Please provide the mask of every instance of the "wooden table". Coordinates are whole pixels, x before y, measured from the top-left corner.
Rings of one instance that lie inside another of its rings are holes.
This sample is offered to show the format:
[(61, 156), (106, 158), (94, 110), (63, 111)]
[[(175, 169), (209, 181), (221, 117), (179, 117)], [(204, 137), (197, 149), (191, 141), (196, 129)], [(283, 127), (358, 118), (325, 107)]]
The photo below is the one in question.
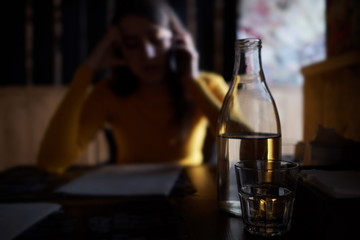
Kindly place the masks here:
[[(180, 185), (176, 187), (170, 197), (95, 197), (58, 195), (53, 193), (54, 189), (91, 169), (87, 167), (74, 167), (61, 176), (50, 175), (42, 173), (33, 167), (20, 167), (12, 169), (0, 174), (0, 202), (30, 202), (43, 201), (61, 204), (61, 211), (54, 213), (21, 235), (16, 239), (170, 239), (196, 239), (213, 240), (226, 239), (230, 240), (261, 239), (244, 231), (244, 226), (241, 218), (231, 216), (218, 210), (216, 201), (217, 193), (216, 166), (205, 165), (197, 167), (185, 168)], [(322, 199), (319, 203), (323, 206), (324, 202), (329, 202), (329, 206), (342, 206), (352, 204), (359, 204), (358, 200), (351, 200), (345, 204), (338, 204), (319, 193), (300, 185), (295, 205), (293, 225), (291, 231), (284, 236), (271, 239), (315, 239), (334, 239), (340, 235), (344, 238), (354, 233), (350, 231), (345, 232), (327, 228), (323, 223), (318, 223), (323, 229), (305, 224), (310, 217), (322, 215), (315, 212), (306, 212), (307, 205), (317, 199)], [(357, 214), (354, 225), (359, 222)], [(353, 222), (349, 219), (346, 223)], [(347, 219), (350, 215), (344, 215)]]

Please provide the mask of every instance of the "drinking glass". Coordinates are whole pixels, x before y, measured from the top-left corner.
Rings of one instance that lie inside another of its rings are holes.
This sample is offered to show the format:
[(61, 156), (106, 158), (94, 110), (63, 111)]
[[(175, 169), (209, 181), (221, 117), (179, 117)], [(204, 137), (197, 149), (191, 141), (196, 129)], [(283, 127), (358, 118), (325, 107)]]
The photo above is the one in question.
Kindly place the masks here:
[(296, 188), (299, 169), (298, 163), (289, 161), (277, 160), (272, 161), (256, 160), (239, 161), (235, 165), (235, 170), (237, 182), (239, 198), (241, 203), (243, 220), (247, 231), (253, 234), (264, 236), (275, 236), (282, 235), (290, 230)]

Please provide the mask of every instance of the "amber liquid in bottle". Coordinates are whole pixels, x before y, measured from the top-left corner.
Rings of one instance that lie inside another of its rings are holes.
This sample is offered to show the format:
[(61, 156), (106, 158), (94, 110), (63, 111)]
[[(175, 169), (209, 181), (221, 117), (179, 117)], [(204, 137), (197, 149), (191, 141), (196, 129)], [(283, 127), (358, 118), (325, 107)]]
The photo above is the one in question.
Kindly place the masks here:
[(241, 212), (235, 175), (234, 164), (239, 161), (244, 160), (269, 160), (280, 159), (281, 151), (280, 152), (281, 142), (281, 136), (277, 134), (268, 134), (258, 133), (256, 134), (252, 133), (252, 134), (240, 136), (223, 135), (218, 138), (219, 149), (218, 153), (218, 164), (220, 164), (219, 169), (229, 170), (222, 173), (219, 171), (219, 180), (223, 186), (228, 186), (219, 189), (219, 196), (223, 196), (223, 199), (219, 199), (219, 207), (229, 213), (240, 216)]

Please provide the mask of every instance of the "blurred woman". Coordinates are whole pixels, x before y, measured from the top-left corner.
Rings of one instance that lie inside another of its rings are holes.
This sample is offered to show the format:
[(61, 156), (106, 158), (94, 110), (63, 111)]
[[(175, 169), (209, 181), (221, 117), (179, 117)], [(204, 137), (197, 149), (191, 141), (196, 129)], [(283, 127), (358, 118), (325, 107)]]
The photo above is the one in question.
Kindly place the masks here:
[[(38, 166), (46, 171), (60, 173), (72, 165), (89, 143), (106, 124), (110, 127), (114, 137), (117, 149), (116, 162), (120, 164), (135, 163), (156, 163), (175, 162), (186, 165), (197, 165), (203, 162), (202, 150), (208, 123), (214, 134), (221, 103), (227, 91), (227, 85), (221, 76), (212, 73), (198, 72), (198, 55), (191, 36), (181, 23), (171, 8), (163, 1), (133, 0), (131, 1), (118, 1), (118, 6), (111, 27), (92, 52), (78, 68), (64, 98), (48, 126), (38, 154)], [(95, 73), (110, 68), (110, 74), (89, 89)]]

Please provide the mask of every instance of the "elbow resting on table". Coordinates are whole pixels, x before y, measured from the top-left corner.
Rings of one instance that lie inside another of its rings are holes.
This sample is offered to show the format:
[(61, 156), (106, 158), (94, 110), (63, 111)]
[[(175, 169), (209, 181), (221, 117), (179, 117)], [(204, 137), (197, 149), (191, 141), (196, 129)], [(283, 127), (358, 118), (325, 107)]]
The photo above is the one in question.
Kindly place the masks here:
[(68, 168), (73, 164), (79, 155), (80, 151), (76, 151), (71, 153), (63, 153), (56, 151), (51, 151), (51, 149), (40, 149), (40, 150), (37, 157), (37, 167), (42, 170), (49, 173), (60, 174), (64, 173), (66, 170)]

